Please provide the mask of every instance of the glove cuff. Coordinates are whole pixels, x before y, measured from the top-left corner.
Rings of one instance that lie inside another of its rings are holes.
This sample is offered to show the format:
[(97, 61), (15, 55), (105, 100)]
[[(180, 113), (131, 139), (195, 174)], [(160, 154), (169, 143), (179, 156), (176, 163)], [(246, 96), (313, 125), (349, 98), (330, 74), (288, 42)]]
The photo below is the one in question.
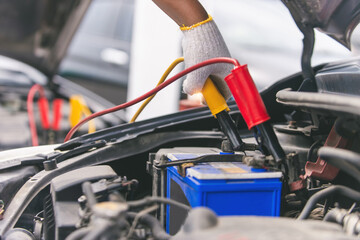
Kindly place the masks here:
[[(230, 54), (218, 28), (213, 20), (211, 20), (198, 26), (189, 30), (182, 31), (184, 35), (182, 43), (185, 61), (185, 66), (186, 68), (205, 60), (217, 57), (230, 57)], [(189, 73), (183, 85), (183, 88), (185, 92), (191, 95), (201, 91), (206, 80), (210, 76), (224, 97), (227, 99), (230, 95), (229, 89), (223, 80), (230, 72), (233, 66), (223, 63), (217, 63), (198, 69), (193, 72)]]
[(180, 30), (184, 31), (191, 30), (197, 27), (213, 20), (213, 19), (211, 15), (208, 15), (208, 18), (205, 20), (190, 26), (185, 26), (184, 24), (181, 28), (180, 26)]

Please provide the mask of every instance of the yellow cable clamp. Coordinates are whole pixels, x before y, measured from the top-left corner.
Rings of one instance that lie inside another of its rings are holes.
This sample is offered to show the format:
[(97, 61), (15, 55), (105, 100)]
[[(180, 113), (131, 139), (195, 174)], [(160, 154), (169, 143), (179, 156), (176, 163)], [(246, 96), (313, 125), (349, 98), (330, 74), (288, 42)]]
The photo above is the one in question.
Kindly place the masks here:
[(180, 30), (184, 31), (193, 29), (197, 27), (213, 20), (212, 16), (210, 15), (207, 16), (209, 17), (205, 20), (195, 24), (191, 26), (187, 26), (183, 25), (184, 26), (180, 27)]
[[(91, 111), (90, 110), (87, 106), (82, 96), (78, 95), (72, 95), (70, 98), (70, 111), (69, 118), (70, 126), (73, 127), (78, 123), (81, 121), (83, 116), (87, 117), (87, 116), (91, 115)], [(92, 120), (90, 121), (89, 122), (88, 129), (88, 133), (96, 132), (96, 128), (95, 124), (93, 120)]]
[(222, 111), (227, 110), (225, 111), (230, 111), (230, 110), (224, 98), (218, 90), (210, 78), (208, 78), (205, 83), (202, 90), (202, 93), (209, 108), (212, 114), (216, 117), (216, 113), (217, 114)]

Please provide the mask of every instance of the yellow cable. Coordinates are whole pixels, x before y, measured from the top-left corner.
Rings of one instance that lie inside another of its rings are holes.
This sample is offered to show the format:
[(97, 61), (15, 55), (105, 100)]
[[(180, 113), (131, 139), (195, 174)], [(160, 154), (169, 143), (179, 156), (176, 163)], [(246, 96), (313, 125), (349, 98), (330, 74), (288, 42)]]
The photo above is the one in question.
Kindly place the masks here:
[[(166, 70), (157, 84), (157, 86), (164, 82), (172, 70), (180, 63), (184, 61), (184, 59), (185, 58), (181, 57), (179, 58), (178, 58), (174, 61), (172, 63)], [(130, 121), (130, 123), (136, 122), (135, 121), (139, 115), (151, 100), (154, 98), (156, 94), (153, 94), (153, 95), (147, 98), (139, 108), (134, 115)]]

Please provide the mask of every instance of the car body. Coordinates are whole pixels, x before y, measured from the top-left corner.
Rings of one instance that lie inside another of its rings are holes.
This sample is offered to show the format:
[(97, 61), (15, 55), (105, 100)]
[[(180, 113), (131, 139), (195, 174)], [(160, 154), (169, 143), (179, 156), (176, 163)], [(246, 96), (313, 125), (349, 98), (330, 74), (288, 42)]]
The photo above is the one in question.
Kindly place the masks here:
[[(214, 116), (206, 107), (194, 109), (132, 123), (115, 126), (69, 139), (65, 143), (28, 149), (18, 149), (0, 153), (1, 199), (0, 236), (4, 239), (212, 239), (356, 239), (359, 233), (358, 226), (360, 220), (357, 205), (360, 200), (358, 189), (360, 181), (360, 154), (359, 93), (360, 59), (358, 58), (312, 67), (311, 62), (314, 40), (314, 28), (322, 29), (348, 48), (350, 43), (348, 39), (359, 21), (360, 5), (357, 1), (294, 1), (283, 0), (304, 35), (303, 55), (301, 59), (302, 71), (277, 81), (259, 95), (244, 66), (233, 60), (227, 60), (235, 65), (234, 70), (225, 80), (232, 81), (239, 70), (246, 71), (242, 82), (250, 91), (231, 87), (242, 94), (233, 93), (235, 100), (229, 102), (229, 116), (225, 126), (219, 115)], [(235, 149), (234, 136), (229, 133), (240, 136), (241, 147)], [(334, 26), (343, 26), (344, 32)], [(245, 102), (239, 101), (239, 96), (245, 98)], [(250, 122), (260, 118), (260, 122)]]
[[(111, 102), (80, 86), (56, 74), (59, 61), (65, 53), (67, 44), (66, 40), (70, 41), (72, 35), (76, 28), (76, 22), (79, 22), (89, 3), (84, 2), (77, 8), (65, 2), (62, 8), (67, 11), (68, 16), (75, 25), (67, 26), (64, 21), (58, 23), (49, 17), (40, 14), (31, 16), (30, 20), (26, 18), (28, 11), (41, 12), (44, 5), (33, 1), (26, 5), (15, 2), (5, 5), (10, 12), (3, 14), (1, 44), (1, 54), (0, 58), (1, 64), (0, 82), (1, 92), (1, 113), (2, 121), (0, 125), (2, 132), (0, 143), (0, 149), (4, 150), (19, 147), (27, 147), (32, 145), (26, 101), (30, 88), (36, 84), (42, 87), (46, 93), (50, 106), (48, 114), (52, 118), (52, 101), (57, 98), (63, 101), (62, 109), (63, 113), (60, 120), (60, 128), (56, 132), (56, 138), (51, 140), (46, 137), (47, 133), (41, 126), (40, 121), (39, 110), (36, 103), (34, 108), (38, 134), (40, 138), (40, 144), (46, 144), (61, 141), (71, 126), (68, 120), (70, 113), (70, 98), (76, 95), (80, 95), (93, 112), (114, 106)], [(111, 126), (125, 122), (124, 113), (119, 112), (110, 118), (106, 117), (95, 124), (99, 127)], [(47, 5), (49, 12), (60, 5)], [(43, 25), (39, 24), (40, 15), (48, 21), (42, 21)], [(59, 47), (58, 38), (63, 45)], [(17, 14), (25, 18), (16, 18)], [(9, 21), (13, 25), (6, 26)], [(28, 26), (20, 29), (21, 25)], [(45, 37), (48, 41), (40, 40)], [(38, 100), (36, 95), (34, 101)], [(32, 8), (25, 7), (30, 5)]]

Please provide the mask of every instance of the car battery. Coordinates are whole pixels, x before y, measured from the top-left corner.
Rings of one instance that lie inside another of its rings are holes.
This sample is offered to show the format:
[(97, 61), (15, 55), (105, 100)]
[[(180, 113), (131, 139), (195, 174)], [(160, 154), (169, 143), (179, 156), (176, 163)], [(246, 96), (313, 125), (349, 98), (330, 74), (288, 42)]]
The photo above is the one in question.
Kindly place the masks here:
[[(185, 176), (181, 176), (178, 172), (177, 167), (169, 167), (167, 171), (166, 197), (187, 204), (193, 207), (204, 206), (211, 208), (218, 216), (232, 215), (279, 216), (280, 210), (280, 202), (282, 182), (281, 183), (282, 172), (271, 172), (264, 169), (254, 169), (240, 162), (209, 162), (207, 163), (201, 163), (186, 169)], [(175, 206), (167, 206), (166, 213), (166, 229), (171, 234), (175, 234), (179, 229), (185, 218), (187, 213)], [(198, 149), (196, 153), (184, 152), (167, 154), (168, 159), (172, 161), (195, 158), (208, 153), (200, 153)]]

